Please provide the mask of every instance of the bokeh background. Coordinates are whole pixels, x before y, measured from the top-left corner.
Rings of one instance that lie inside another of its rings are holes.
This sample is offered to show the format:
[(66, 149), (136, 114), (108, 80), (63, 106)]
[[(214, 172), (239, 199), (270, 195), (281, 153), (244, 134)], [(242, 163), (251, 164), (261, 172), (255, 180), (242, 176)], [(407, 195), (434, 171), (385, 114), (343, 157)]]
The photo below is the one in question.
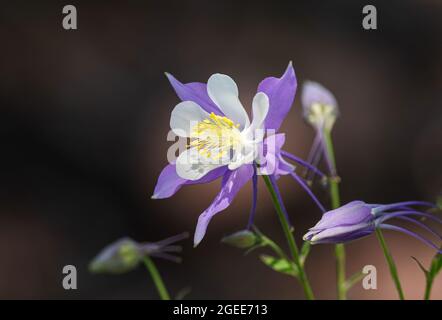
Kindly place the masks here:
[[(230, 74), (238, 83), (243, 104), (249, 106), (259, 81), (267, 76), (282, 74), (289, 60), (293, 61), (299, 83), (307, 79), (319, 81), (334, 92), (342, 112), (333, 132), (344, 203), (358, 198), (370, 202), (393, 202), (411, 199), (433, 200), (442, 190), (442, 3), (438, 1), (294, 1), (278, 3), (267, 1), (127, 1), (115, 2), (67, 1), (35, 1), (2, 3), (0, 13), (1, 66), (0, 87), (0, 149), (0, 298), (107, 299), (128, 298), (145, 299), (156, 298), (156, 292), (146, 271), (141, 268), (129, 274), (115, 277), (88, 274), (87, 263), (103, 246), (125, 235), (140, 241), (154, 241), (185, 231), (193, 232), (198, 215), (208, 206), (219, 188), (219, 181), (209, 185), (184, 187), (172, 199), (150, 200), (158, 174), (166, 163), (167, 136), (170, 112), (178, 100), (162, 72), (168, 71), (184, 82), (206, 81), (213, 72)], [(300, 286), (293, 280), (270, 270), (259, 261), (256, 252), (244, 257), (240, 251), (218, 243), (221, 237), (244, 227), (248, 218), (251, 187), (247, 185), (227, 210), (212, 220), (205, 240), (194, 250), (190, 239), (184, 243), (183, 263), (179, 265), (159, 260), (158, 265), (172, 294), (191, 286), (190, 299), (290, 299), (304, 297)], [(351, 299), (396, 299), (396, 293), (376, 239), (372, 236), (348, 245), (348, 270), (353, 273), (369, 263), (378, 269), (378, 290), (366, 291), (359, 284), (348, 293)], [(404, 235), (387, 232), (386, 238), (396, 259), (407, 298), (422, 298), (424, 278), (411, 255), (428, 264), (434, 252), (422, 244)], [(321, 245), (314, 248), (306, 266), (314, 289), (319, 299), (335, 298), (333, 246)], [(320, 214), (306, 194), (286, 176), (279, 181), (298, 238), (320, 218)], [(286, 149), (306, 158), (314, 133), (301, 119), (299, 93), (283, 127), (288, 137)], [(284, 245), (276, 216), (264, 186), (260, 184), (257, 225)], [(373, 3), (378, 9), (378, 31), (367, 31), (362, 28), (362, 6)], [(62, 6), (75, 4), (78, 11), (78, 31), (67, 31), (62, 28)], [(65, 291), (62, 287), (62, 266), (74, 264), (78, 271), (78, 291)], [(442, 299), (442, 278), (434, 284), (433, 298)], [(316, 185), (315, 191), (327, 205), (327, 192)]]

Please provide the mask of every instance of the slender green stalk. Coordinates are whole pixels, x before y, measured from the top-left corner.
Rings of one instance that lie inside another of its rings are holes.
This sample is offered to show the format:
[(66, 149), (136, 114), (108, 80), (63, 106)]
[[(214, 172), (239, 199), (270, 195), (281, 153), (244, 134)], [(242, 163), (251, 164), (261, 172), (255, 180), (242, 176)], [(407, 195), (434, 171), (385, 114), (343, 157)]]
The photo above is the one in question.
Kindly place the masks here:
[(354, 285), (358, 283), (364, 278), (366, 274), (365, 274), (361, 271), (354, 274), (346, 280), (346, 286), (347, 290), (348, 290), (354, 286)]
[(153, 280), (157, 290), (162, 301), (163, 300), (170, 300), (170, 297), (168, 292), (165, 286), (160, 274), (153, 261), (147, 254), (143, 259), (144, 263), (150, 274)]
[(266, 236), (264, 236), (263, 239), (263, 246), (267, 245), (269, 247), (282, 259), (290, 261), (288, 260), (290, 260), (281, 248), (272, 240)]
[(405, 299), (397, 271), (397, 269), (394, 261), (393, 258), (390, 253), (382, 233), (380, 229), (376, 227), (376, 234), (380, 243), (382, 249), (390, 270), (390, 273), (397, 289), (400, 300), (404, 300)]
[(430, 300), (430, 296), (432, 288), (433, 282), (433, 280), (427, 279), (426, 281), (426, 285), (424, 299), (426, 300)]
[(341, 300), (346, 300), (347, 296), (348, 287), (346, 285), (346, 279), (345, 260), (346, 262), (345, 249), (344, 244), (336, 244), (335, 247), (336, 266), (337, 286), (338, 299)]
[(306, 298), (310, 300), (314, 300), (314, 296), (310, 285), (304, 270), (303, 264), (301, 262), (298, 248), (295, 241), (291, 228), (282, 209), (282, 205), (279, 201), (278, 197), (275, 190), (269, 177), (263, 174), (263, 178), (267, 187), (269, 191), (276, 211), (286, 238), (288, 242), (289, 247), (293, 260), (299, 271), (299, 280), (303, 287)]
[[(425, 272), (426, 280), (426, 285), (424, 298), (425, 300), (429, 300), (430, 298), (431, 292), (433, 285), (434, 280), (442, 269), (442, 256), (440, 253), (436, 253), (436, 254), (432, 260), (431, 265), (429, 270), (425, 270), (421, 265), (421, 269)], [(440, 250), (442, 250), (442, 246), (441, 245)]]
[[(332, 205), (332, 209), (336, 209), (340, 206), (340, 202), (339, 179), (335, 176), (336, 172), (336, 163), (333, 144), (330, 132), (331, 131), (325, 130), (323, 131), (326, 148), (326, 150), (332, 169), (331, 176), (329, 183), (329, 190), (331, 198)], [(345, 300), (347, 296), (347, 292), (348, 288), (346, 285), (346, 260), (345, 249), (344, 244), (336, 244), (335, 247), (336, 269), (337, 287), (337, 291), (338, 299)]]

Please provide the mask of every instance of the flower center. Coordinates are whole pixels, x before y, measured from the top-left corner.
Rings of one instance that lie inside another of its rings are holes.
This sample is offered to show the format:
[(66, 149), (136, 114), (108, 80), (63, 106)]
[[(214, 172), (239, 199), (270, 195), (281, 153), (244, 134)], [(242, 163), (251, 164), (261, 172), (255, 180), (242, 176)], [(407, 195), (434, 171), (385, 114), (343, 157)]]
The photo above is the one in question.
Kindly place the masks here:
[(318, 125), (325, 124), (326, 128), (330, 127), (333, 125), (336, 118), (336, 111), (334, 107), (333, 106), (319, 103), (315, 103), (311, 105), (311, 106), (309, 114), (307, 116), (309, 122), (314, 125)]
[(224, 116), (216, 115), (212, 112), (208, 118), (196, 124), (191, 130), (190, 136), (191, 140), (189, 147), (196, 147), (200, 154), (208, 158), (215, 160), (222, 158), (227, 155), (241, 143), (241, 132), (238, 130), (239, 124), (235, 124), (232, 120)]

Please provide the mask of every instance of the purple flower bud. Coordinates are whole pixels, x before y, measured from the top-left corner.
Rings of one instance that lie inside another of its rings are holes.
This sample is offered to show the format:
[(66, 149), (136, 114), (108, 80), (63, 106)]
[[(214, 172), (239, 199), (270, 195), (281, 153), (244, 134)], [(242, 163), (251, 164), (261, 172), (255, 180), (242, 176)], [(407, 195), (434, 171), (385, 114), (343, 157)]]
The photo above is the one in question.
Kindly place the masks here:
[(332, 93), (324, 87), (318, 83), (310, 81), (306, 81), (303, 86), (301, 97), (303, 109), (303, 114), (306, 121), (314, 127), (318, 129), (323, 128), (327, 130), (331, 130), (337, 117), (339, 112), (336, 100)]
[(436, 216), (429, 213), (416, 210), (412, 206), (420, 206), (435, 207), (431, 203), (412, 201), (389, 204), (384, 205), (380, 204), (370, 204), (360, 201), (353, 201), (334, 210), (328, 211), (322, 216), (321, 220), (304, 235), (303, 239), (313, 244), (324, 243), (342, 243), (358, 239), (373, 233), (376, 228), (402, 232), (421, 241), (440, 252), (439, 246), (422, 236), (405, 228), (385, 223), (386, 221), (394, 218), (409, 222), (427, 231), (440, 240), (442, 239), (441, 235), (436, 230), (409, 216), (423, 217), (442, 224), (442, 220)]
[(312, 228), (310, 228), (308, 233), (304, 235), (303, 239), (314, 244), (319, 243), (338, 243), (353, 240), (364, 236), (370, 234), (374, 231), (374, 216), (371, 211), (371, 207), (362, 201), (353, 201), (337, 209), (326, 212), (318, 223)]

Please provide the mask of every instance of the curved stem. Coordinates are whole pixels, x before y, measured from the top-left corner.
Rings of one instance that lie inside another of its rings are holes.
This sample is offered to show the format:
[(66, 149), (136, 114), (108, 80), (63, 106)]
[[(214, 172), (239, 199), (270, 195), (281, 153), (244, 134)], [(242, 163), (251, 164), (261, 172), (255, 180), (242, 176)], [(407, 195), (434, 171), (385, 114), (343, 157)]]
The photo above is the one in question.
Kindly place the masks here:
[(421, 222), (415, 219), (405, 216), (399, 216), (401, 217), (397, 217), (397, 219), (404, 220), (414, 224), (424, 229), (434, 236), (440, 238), (438, 239), (442, 240), (442, 234), (439, 234), (438, 231), (429, 226), (428, 226)]
[(408, 215), (412, 215), (424, 217), (432, 220), (441, 224), (442, 224), (442, 219), (441, 219), (434, 215), (428, 213), (416, 211), (414, 210), (404, 210), (406, 211), (401, 211), (386, 213), (379, 218), (378, 223), (381, 223), (389, 219), (391, 219), (397, 217)]
[(336, 163), (334, 151), (333, 144), (331, 136), (331, 131), (327, 130), (322, 126), (319, 130), (324, 151), (325, 151), (324, 156), (325, 160), (331, 176), (334, 177), (336, 176)]
[(144, 255), (143, 261), (150, 274), (158, 292), (161, 299), (162, 300), (170, 300), (170, 297), (168, 292), (165, 286), (160, 274), (153, 261), (147, 254), (145, 257)]
[(310, 189), (300, 177), (294, 172), (290, 172), (290, 174), (301, 186), (309, 195), (315, 203), (318, 206), (322, 213), (325, 213), (326, 211), (324, 207)]
[(308, 163), (314, 163), (314, 160), (317, 154), (322, 152), (321, 149), (322, 149), (321, 146), (322, 142), (321, 141), (321, 137), (319, 133), (317, 133), (315, 137), (308, 155), (307, 160)]
[(317, 168), (308, 162), (303, 160), (300, 158), (290, 153), (283, 150), (281, 150), (281, 155), (309, 169), (317, 174), (322, 177), (323, 177), (326, 175), (323, 173)]
[[(330, 166), (330, 173), (332, 176), (329, 181), (329, 189), (332, 205), (332, 209), (337, 209), (340, 205), (340, 195), (338, 181), (337, 177), (335, 177), (336, 171), (336, 162), (334, 153), (334, 149), (331, 137), (330, 131), (324, 130), (323, 137), (324, 135), (324, 140), (326, 157)], [(345, 249), (344, 244), (336, 244), (335, 247), (336, 271), (337, 285), (337, 289), (338, 299), (342, 300), (346, 300), (347, 291), (348, 289), (346, 285), (346, 272), (345, 268), (346, 264), (346, 260)]]
[(382, 249), (390, 270), (390, 273), (397, 289), (400, 300), (404, 300), (405, 299), (397, 271), (397, 269), (394, 261), (393, 258), (390, 253), (382, 233), (380, 229), (376, 227), (376, 234), (380, 243)]
[(436, 208), (436, 205), (432, 203), (423, 201), (407, 201), (405, 202), (400, 202), (391, 204), (383, 205), (378, 205), (374, 210), (375, 213), (383, 212), (384, 211), (399, 208), (405, 206), (424, 206), (432, 208)]
[(266, 236), (263, 236), (263, 245), (268, 245), (280, 258), (288, 261), (290, 260), (281, 248), (272, 240)]
[(314, 296), (300, 259), (299, 252), (292, 231), (289, 221), (287, 220), (285, 208), (282, 201), (279, 191), (276, 185), (274, 177), (272, 176), (263, 175), (263, 178), (267, 187), (269, 191), (276, 211), (282, 227), (284, 233), (287, 240), (293, 260), (299, 271), (299, 280), (303, 287), (306, 298), (310, 300), (314, 300)]
[(392, 225), (386, 224), (380, 224), (379, 227), (380, 228), (395, 231), (401, 232), (413, 237), (418, 240), (419, 240), (430, 247), (438, 251), (438, 253), (442, 253), (442, 251), (439, 251), (439, 247), (429, 240), (407, 229), (400, 227)]

